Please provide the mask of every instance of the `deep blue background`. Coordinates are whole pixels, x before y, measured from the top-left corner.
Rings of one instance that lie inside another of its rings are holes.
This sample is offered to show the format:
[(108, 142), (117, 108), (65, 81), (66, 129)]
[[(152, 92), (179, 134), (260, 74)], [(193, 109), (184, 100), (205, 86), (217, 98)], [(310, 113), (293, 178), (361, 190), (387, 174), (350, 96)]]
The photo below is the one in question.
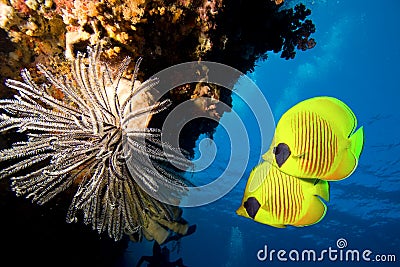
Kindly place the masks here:
[[(270, 53), (268, 60), (259, 63), (254, 72), (247, 74), (263, 92), (269, 103), (276, 121), (290, 107), (307, 98), (323, 95), (334, 96), (347, 103), (357, 116), (359, 126), (363, 125), (365, 130), (365, 146), (357, 169), (351, 177), (342, 181), (331, 183), (331, 198), (325, 218), (317, 225), (301, 228), (276, 229), (238, 216), (234, 213), (240, 203), (249, 172), (260, 160), (259, 155), (251, 155), (247, 170), (234, 190), (218, 201), (202, 207), (184, 209), (184, 217), (198, 226), (197, 231), (193, 235), (183, 238), (177, 249), (171, 255), (171, 259), (182, 257), (186, 266), (300, 266), (302, 263), (280, 262), (259, 262), (255, 254), (266, 245), (271, 249), (301, 250), (305, 248), (320, 251), (329, 247), (336, 248), (336, 239), (345, 238), (349, 249), (372, 250), (374, 254), (397, 254), (397, 263), (380, 264), (384, 266), (396, 266), (400, 260), (400, 232), (399, 228), (400, 210), (400, 71), (400, 29), (398, 21), (399, 2), (395, 0), (372, 1), (352, 0), (330, 1), (304, 1), (312, 11), (311, 18), (318, 29), (313, 36), (318, 43), (315, 48), (305, 52), (299, 52), (294, 60), (286, 61)], [(208, 179), (212, 173), (222, 169), (230, 152), (229, 141), (221, 125), (213, 138), (218, 149), (217, 159), (212, 168), (195, 175), (194, 179)], [(152, 242), (130, 244), (125, 257), (126, 266), (133, 266), (140, 255), (151, 255)], [(260, 134), (252, 120), (248, 110), (234, 97), (234, 110), (248, 119), (247, 126), (254, 147), (260, 149), (257, 138)], [(373, 267), (374, 263), (351, 263), (325, 261), (325, 265), (337, 266), (347, 264)], [(225, 114), (223, 120), (229, 120), (229, 114)]]

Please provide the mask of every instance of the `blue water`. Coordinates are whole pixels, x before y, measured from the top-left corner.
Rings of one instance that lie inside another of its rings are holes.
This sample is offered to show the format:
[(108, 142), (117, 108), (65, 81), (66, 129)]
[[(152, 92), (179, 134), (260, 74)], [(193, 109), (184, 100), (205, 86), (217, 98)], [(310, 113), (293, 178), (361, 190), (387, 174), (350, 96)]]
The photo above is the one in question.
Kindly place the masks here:
[[(304, 52), (299, 52), (294, 60), (286, 61), (271, 53), (267, 61), (259, 62), (254, 72), (247, 74), (262, 91), (269, 103), (276, 121), (288, 108), (307, 98), (324, 95), (336, 97), (347, 103), (357, 116), (359, 126), (364, 125), (366, 138), (365, 145), (357, 170), (351, 177), (342, 181), (331, 183), (331, 198), (325, 218), (319, 223), (310, 227), (278, 229), (257, 223), (236, 215), (235, 210), (239, 207), (250, 170), (260, 161), (260, 150), (265, 152), (267, 147), (262, 147), (259, 139), (260, 133), (247, 107), (234, 95), (233, 109), (247, 119), (246, 126), (251, 144), (251, 153), (245, 173), (233, 190), (217, 201), (201, 207), (184, 209), (184, 217), (191, 223), (197, 224), (197, 230), (193, 235), (183, 238), (179, 244), (170, 244), (171, 260), (181, 257), (186, 266), (307, 266), (322, 263), (281, 261), (276, 257), (263, 261), (257, 260), (257, 252), (267, 245), (269, 251), (273, 249), (285, 251), (311, 249), (319, 253), (325, 249), (338, 249), (336, 242), (341, 238), (347, 240), (347, 247), (342, 249), (343, 254), (350, 249), (362, 252), (367, 249), (371, 251), (371, 261), (377, 255), (396, 255), (396, 263), (358, 262), (348, 262), (339, 258), (331, 261), (326, 254), (322, 264), (332, 266), (352, 265), (357, 266), (399, 266), (400, 256), (400, 146), (400, 115), (398, 111), (400, 104), (400, 47), (400, 30), (398, 23), (399, 2), (394, 0), (378, 1), (344, 0), (338, 1), (305, 1), (312, 10), (311, 17), (318, 30), (313, 36), (318, 43), (314, 49)], [(227, 134), (221, 125), (214, 136), (214, 143), (207, 139), (200, 145), (207, 149), (217, 148), (216, 157), (211, 168), (195, 174), (192, 178), (205, 181), (221, 172), (229, 158), (231, 148)], [(136, 262), (140, 255), (152, 255), (152, 243), (145, 242), (139, 244), (131, 243), (126, 254), (125, 262)], [(222, 119), (229, 121), (229, 112)], [(236, 92), (245, 94), (249, 92)]]

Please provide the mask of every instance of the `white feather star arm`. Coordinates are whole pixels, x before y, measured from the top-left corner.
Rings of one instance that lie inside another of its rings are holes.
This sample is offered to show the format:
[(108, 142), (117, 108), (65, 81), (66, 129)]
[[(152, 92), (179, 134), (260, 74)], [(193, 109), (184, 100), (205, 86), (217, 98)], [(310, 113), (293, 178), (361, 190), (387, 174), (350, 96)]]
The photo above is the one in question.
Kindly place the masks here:
[[(139, 179), (151, 190), (156, 191), (160, 183), (166, 186), (185, 186), (185, 180), (165, 165), (167, 158), (184, 167), (188, 165), (188, 161), (174, 153), (175, 149), (162, 150), (163, 144), (159, 140), (160, 130), (146, 128), (150, 115), (165, 109), (170, 104), (170, 100), (149, 104), (153, 98), (148, 92), (158, 80), (150, 80), (140, 84), (136, 79), (138, 68), (137, 63), (132, 81), (121, 78), (130, 61), (129, 57), (123, 60), (114, 79), (106, 65), (99, 62), (100, 51), (98, 47), (93, 49), (88, 48), (88, 65), (83, 63), (86, 58), (80, 53), (72, 63), (70, 69), (73, 79), (55, 77), (40, 63), (37, 68), (45, 75), (48, 82), (64, 94), (64, 98), (60, 101), (48, 93), (48, 85), (36, 85), (27, 69), (22, 70), (21, 75), (24, 81), (7, 80), (6, 85), (19, 93), (12, 99), (0, 99), (0, 107), (3, 111), (0, 117), (0, 132), (14, 129), (27, 135), (27, 141), (15, 143), (11, 148), (0, 151), (0, 160), (10, 165), (0, 171), (0, 178), (11, 177), (12, 189), (19, 195), (24, 195), (39, 204), (45, 203), (74, 184), (79, 185), (71, 203), (67, 216), (67, 221), (72, 222), (77, 220), (77, 212), (82, 210), (84, 222), (100, 233), (106, 231), (110, 237), (119, 240), (123, 234), (137, 233), (146, 222), (145, 213), (153, 212), (153, 216), (174, 220), (173, 209), (168, 205), (160, 202), (146, 194), (134, 180)], [(129, 142), (129, 153), (123, 151), (123, 142)], [(128, 171), (126, 163), (127, 157), (131, 165)]]

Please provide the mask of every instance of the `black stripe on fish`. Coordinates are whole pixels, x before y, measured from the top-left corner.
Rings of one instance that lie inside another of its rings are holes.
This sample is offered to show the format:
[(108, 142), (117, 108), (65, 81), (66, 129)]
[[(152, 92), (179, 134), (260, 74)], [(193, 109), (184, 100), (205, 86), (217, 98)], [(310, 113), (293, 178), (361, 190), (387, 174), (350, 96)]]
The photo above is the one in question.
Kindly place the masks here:
[(273, 153), (275, 154), (275, 158), (278, 165), (280, 167), (284, 164), (291, 154), (291, 151), (288, 145), (284, 143), (279, 143), (275, 148), (274, 146)]
[(249, 197), (244, 203), (244, 205), (243, 205), (246, 210), (246, 211), (250, 217), (254, 219), (258, 211), (261, 206), (257, 199), (254, 197)]

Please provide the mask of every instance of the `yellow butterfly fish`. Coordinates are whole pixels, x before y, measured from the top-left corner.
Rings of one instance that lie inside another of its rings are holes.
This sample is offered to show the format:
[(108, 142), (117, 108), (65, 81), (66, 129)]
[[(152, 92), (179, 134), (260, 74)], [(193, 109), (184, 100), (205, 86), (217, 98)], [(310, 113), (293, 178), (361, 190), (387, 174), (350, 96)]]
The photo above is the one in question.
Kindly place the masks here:
[(314, 224), (320, 221), (325, 215), (327, 208), (320, 197), (329, 202), (329, 187), (328, 182), (322, 180), (314, 185), (314, 180), (300, 179), (281, 172), (278, 168), (265, 161), (253, 169), (248, 180), (241, 206), (236, 212), (238, 215), (253, 219), (258, 222), (276, 227), (282, 228), (288, 225), (299, 226), (305, 226)]
[(363, 126), (355, 132), (357, 124), (357, 120), (354, 114), (348, 106), (338, 99), (331, 97), (315, 97), (301, 102), (292, 107), (282, 116), (277, 125), (274, 138), (274, 142), (269, 150), (263, 157), (267, 161), (272, 159), (273, 165), (279, 168), (282, 172), (296, 177), (320, 179), (329, 181), (334, 180), (341, 180), (351, 175), (357, 167), (359, 158), (364, 144), (364, 137)]

